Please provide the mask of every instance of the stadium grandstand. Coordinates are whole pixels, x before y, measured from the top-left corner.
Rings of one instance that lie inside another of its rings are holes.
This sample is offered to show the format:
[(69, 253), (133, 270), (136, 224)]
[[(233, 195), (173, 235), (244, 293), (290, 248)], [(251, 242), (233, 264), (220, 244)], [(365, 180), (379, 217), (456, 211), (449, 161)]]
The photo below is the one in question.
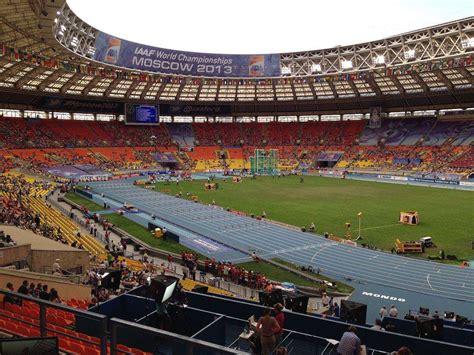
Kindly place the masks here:
[(211, 54), (159, 48), (114, 36), (86, 22), (66, 0), (8, 0), (0, 2), (0, 354), (338, 354), (474, 354), (474, 199), (474, 16), (363, 43), (297, 52), (270, 54)]

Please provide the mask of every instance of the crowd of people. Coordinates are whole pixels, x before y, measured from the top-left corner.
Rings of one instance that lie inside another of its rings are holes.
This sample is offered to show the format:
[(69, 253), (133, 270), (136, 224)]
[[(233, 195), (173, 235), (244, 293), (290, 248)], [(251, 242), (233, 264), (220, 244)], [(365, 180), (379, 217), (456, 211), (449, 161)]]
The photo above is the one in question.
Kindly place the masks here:
[[(23, 201), (26, 196), (36, 196), (38, 191), (43, 190), (48, 190), (50, 187), (49, 183), (37, 181), (29, 181), (21, 176), (16, 176), (0, 175), (0, 191), (4, 192), (0, 199), (0, 223), (13, 225), (22, 229), (27, 229), (51, 239), (65, 244), (69, 244), (62, 231), (60, 226), (56, 226), (46, 221), (38, 212), (34, 212), (28, 208), (27, 204)], [(81, 248), (78, 244), (76, 247)]]
[(15, 246), (16, 244), (16, 243), (11, 237), (9, 234), (5, 234), (5, 233), (2, 229), (0, 232), (0, 248), (5, 247)]
[[(469, 155), (469, 145), (453, 146), (453, 139), (447, 139), (442, 145), (425, 145), (421, 139), (411, 145), (383, 145), (383, 139), (370, 141), (370, 146), (360, 142), (366, 131), (366, 120), (337, 122), (249, 123), (244, 125), (235, 123), (221, 124), (206, 124), (204, 128), (197, 124), (189, 125), (191, 134), (190, 141), (196, 140), (202, 144), (216, 145), (221, 144), (243, 147), (237, 158), (248, 162), (256, 147), (265, 146), (278, 148), (280, 165), (291, 167), (312, 167), (322, 151), (343, 151), (344, 168), (365, 169), (363, 168), (454, 173), (463, 173), (472, 168), (472, 160), (462, 158)], [(0, 171), (24, 164), (38, 173), (45, 173), (45, 168), (57, 165), (92, 164), (105, 171), (112, 172), (116, 170), (145, 168), (158, 165), (151, 151), (144, 148), (158, 146), (167, 148), (176, 146), (176, 129), (171, 125), (163, 125), (151, 127), (127, 126), (120, 122), (107, 122), (62, 120), (60, 130), (55, 120), (29, 119), (0, 117), (0, 145), (7, 149), (13, 149), (9, 155), (15, 156), (15, 161), (1, 156), (0, 161)], [(195, 153), (180, 156), (184, 165), (191, 167), (200, 162), (208, 168), (226, 169), (235, 157), (229, 154), (226, 159), (208, 159)], [(20, 154), (24, 147), (37, 149), (26, 154)], [(125, 147), (105, 152), (104, 147)], [(404, 159), (408, 163), (400, 163)], [(464, 162), (457, 165), (456, 161)]]
[(266, 289), (272, 283), (263, 274), (249, 270), (233, 264), (230, 262), (223, 262), (217, 261), (213, 258), (206, 258), (204, 261), (204, 270), (209, 273), (226, 281), (229, 281), (242, 286), (260, 290)]
[[(17, 293), (30, 296), (36, 298), (56, 303), (63, 303), (63, 302), (57, 290), (54, 288), (49, 289), (48, 284), (43, 284), (39, 282), (36, 284), (25, 279), (16, 291)], [(22, 304), (21, 300), (13, 296), (9, 295), (5, 295), (3, 302), (6, 303), (11, 303), (20, 305)], [(12, 292), (15, 292), (12, 282), (8, 282), (6, 285), (6, 289)]]

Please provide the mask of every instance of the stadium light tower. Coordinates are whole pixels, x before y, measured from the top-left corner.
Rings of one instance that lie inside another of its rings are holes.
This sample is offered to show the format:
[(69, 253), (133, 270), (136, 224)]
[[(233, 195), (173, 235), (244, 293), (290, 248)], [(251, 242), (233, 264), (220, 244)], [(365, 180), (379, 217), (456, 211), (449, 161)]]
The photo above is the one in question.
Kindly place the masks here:
[(361, 237), (361, 221), (363, 213), (361, 212), (360, 212), (357, 214), (359, 222), (359, 226), (358, 239)]

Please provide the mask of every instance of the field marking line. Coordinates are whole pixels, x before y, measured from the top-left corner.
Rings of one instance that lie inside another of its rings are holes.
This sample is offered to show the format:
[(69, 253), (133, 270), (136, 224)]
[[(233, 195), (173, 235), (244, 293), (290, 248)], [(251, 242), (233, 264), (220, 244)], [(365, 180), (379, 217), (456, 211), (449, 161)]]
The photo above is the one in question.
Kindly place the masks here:
[(398, 223), (394, 224), (392, 224), (380, 226), (370, 227), (366, 228), (362, 228), (361, 231), (369, 230), (374, 229), (384, 228), (386, 227), (397, 226), (401, 225), (400, 226), (402, 225)]
[(431, 285), (429, 281), (430, 274), (427, 274), (427, 282), (428, 284), (432, 291), (433, 290), (434, 290)]
[(319, 243), (304, 245), (304, 246), (288, 248), (275, 250), (271, 252), (266, 253), (266, 255), (273, 255), (284, 254), (288, 252), (292, 252), (297, 251), (311, 249), (313, 248), (322, 246), (322, 248), (327, 247), (333, 245), (332, 243), (327, 243), (321, 242), (323, 243)]
[(328, 244), (324, 246), (315, 253), (312, 257), (310, 261), (312, 262), (317, 255), (318, 255), (324, 250), (334, 245), (335, 244)]

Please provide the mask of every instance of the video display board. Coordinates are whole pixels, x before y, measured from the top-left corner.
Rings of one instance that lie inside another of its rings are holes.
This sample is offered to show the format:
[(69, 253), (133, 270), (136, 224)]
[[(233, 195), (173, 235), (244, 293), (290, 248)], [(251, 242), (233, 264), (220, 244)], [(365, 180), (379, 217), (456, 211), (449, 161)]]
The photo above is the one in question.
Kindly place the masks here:
[(159, 124), (159, 117), (160, 113), (158, 105), (150, 105), (130, 104), (126, 104), (125, 109), (125, 124), (148, 125)]

